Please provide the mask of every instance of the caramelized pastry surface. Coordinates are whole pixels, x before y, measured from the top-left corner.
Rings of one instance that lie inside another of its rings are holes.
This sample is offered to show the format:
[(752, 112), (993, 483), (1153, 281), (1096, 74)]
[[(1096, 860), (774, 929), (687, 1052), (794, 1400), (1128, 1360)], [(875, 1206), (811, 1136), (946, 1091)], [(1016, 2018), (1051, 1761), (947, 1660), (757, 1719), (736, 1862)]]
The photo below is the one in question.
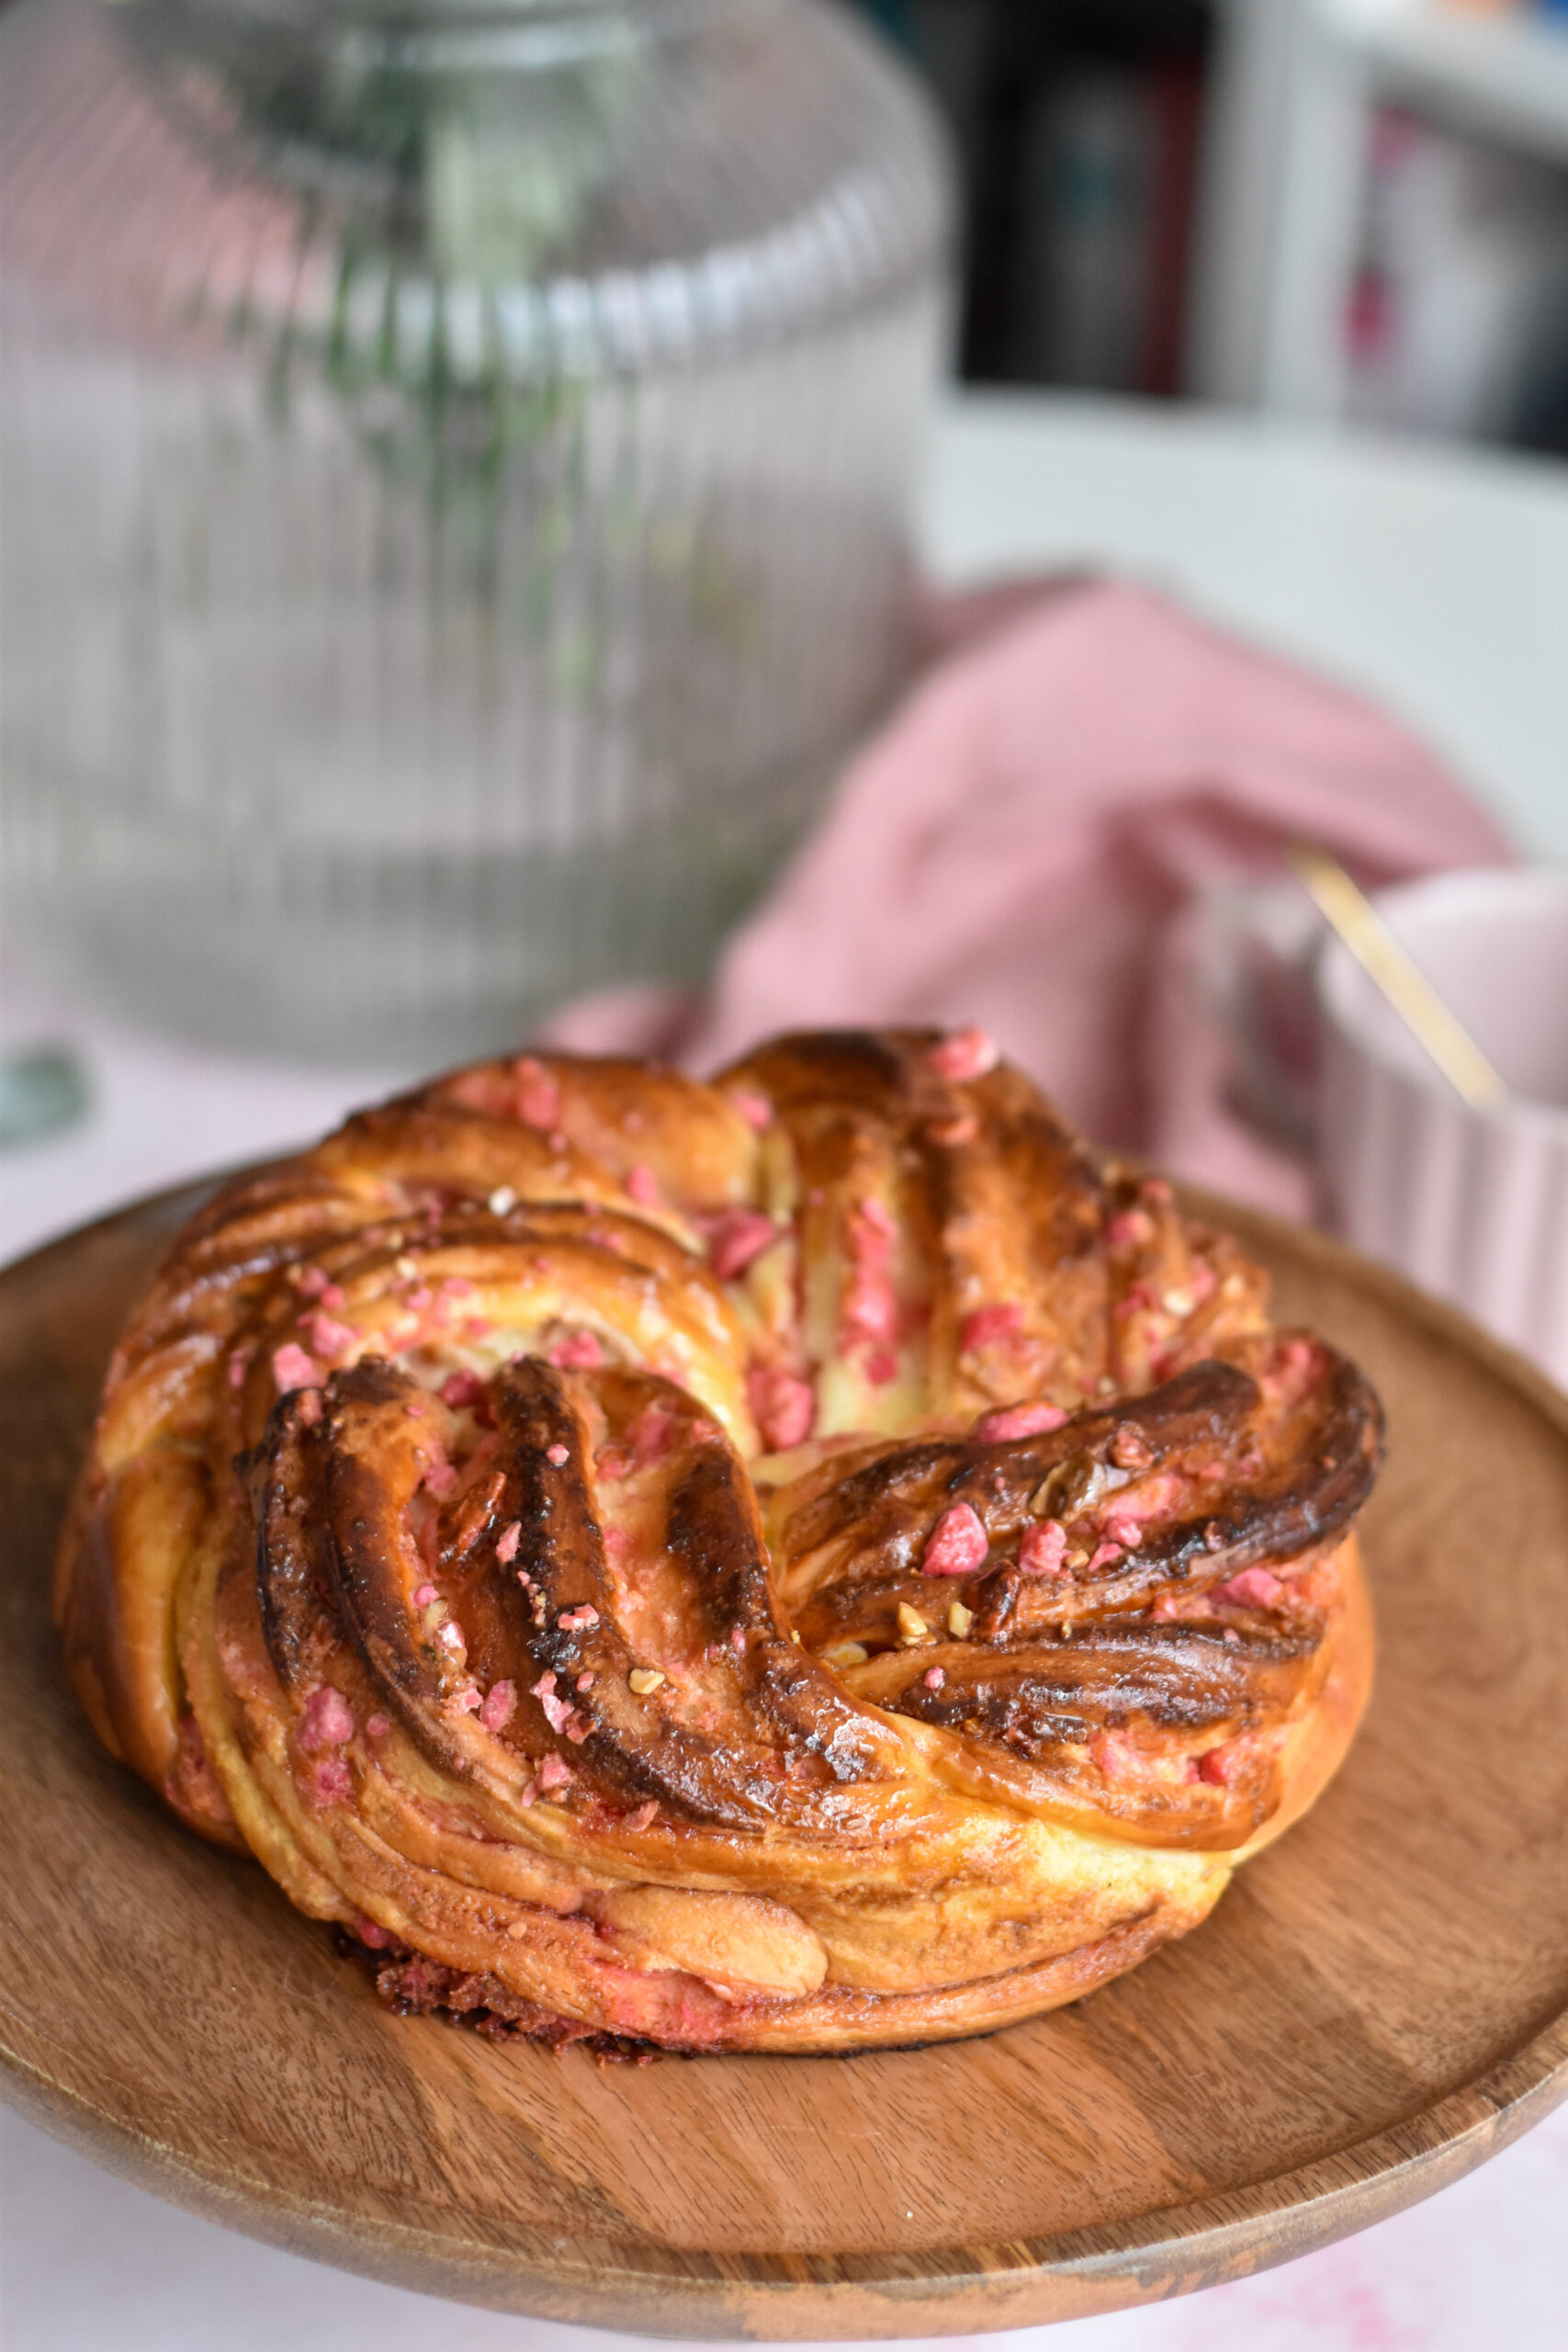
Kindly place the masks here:
[(556, 2040), (590, 2032), (687, 2049), (824, 2050), (981, 2031), (1077, 1996), (1204, 1917), (1239, 1860), (1303, 1810), (1341, 1760), (1369, 1687), (1371, 1632), (1352, 1532), (1382, 1450), (1378, 1401), (1356, 1369), (1313, 1335), (1270, 1329), (1260, 1275), (1230, 1240), (1182, 1216), (1167, 1186), (1097, 1159), (976, 1031), (780, 1038), (707, 1085), (635, 1062), (533, 1056), (464, 1070), (353, 1121), (316, 1150), (227, 1189), (183, 1233), (122, 1339), (61, 1556), (57, 1600), (71, 1671), (100, 1736), (205, 1836), (253, 1851), (298, 1905), (357, 1937), (400, 2004), (473, 2010)]

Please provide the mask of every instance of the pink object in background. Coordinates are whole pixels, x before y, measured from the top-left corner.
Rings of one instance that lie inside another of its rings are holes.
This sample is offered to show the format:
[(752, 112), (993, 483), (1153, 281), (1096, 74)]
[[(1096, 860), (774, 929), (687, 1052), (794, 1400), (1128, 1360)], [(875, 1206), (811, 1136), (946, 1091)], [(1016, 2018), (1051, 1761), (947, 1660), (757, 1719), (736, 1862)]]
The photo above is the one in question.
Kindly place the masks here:
[(1318, 967), (1326, 1040), (1319, 1158), (1326, 1213), (1345, 1237), (1470, 1313), (1568, 1386), (1568, 875), (1538, 869), (1457, 874), (1382, 893), (1377, 905), (1395, 937), (1490, 1059), (1510, 1091), (1506, 1101), (1476, 1110), (1462, 1102), (1345, 947), (1327, 940)]
[(1506, 838), (1415, 738), (1364, 700), (1204, 625), (1153, 594), (1125, 585), (1049, 582), (953, 601), (931, 629), (951, 650), (845, 775), (834, 805), (765, 904), (729, 943), (705, 1001), (655, 988), (619, 990), (569, 1005), (547, 1026), (549, 1042), (588, 1050), (663, 1053), (706, 1069), (778, 1028), (867, 1023), (982, 1023), (1098, 1141), (1148, 1153), (1188, 1178), (1300, 1215), (1311, 1205), (1307, 1169), (1242, 1122), (1227, 1105), (1232, 1050), (1203, 979), (1205, 909), (1225, 891), (1283, 879), (1280, 844), (1302, 833), (1322, 842), (1367, 886), (1512, 857)]

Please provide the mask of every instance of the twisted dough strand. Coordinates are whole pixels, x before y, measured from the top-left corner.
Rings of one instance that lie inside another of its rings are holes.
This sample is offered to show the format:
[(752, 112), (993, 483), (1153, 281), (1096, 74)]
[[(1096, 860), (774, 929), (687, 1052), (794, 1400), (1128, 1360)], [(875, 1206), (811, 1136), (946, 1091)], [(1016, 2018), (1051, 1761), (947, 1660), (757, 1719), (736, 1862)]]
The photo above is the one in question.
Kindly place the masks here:
[(315, 1151), (228, 1188), (185, 1230), (123, 1337), (61, 1556), (58, 1598), (70, 1668), (100, 1735), (206, 1836), (254, 1851), (297, 1905), (377, 1949), (402, 2001), (690, 2048), (826, 2049), (971, 2032), (1075, 1996), (1205, 1916), (1237, 1860), (1303, 1808), (1339, 1762), (1366, 1694), (1371, 1636), (1351, 1531), (1382, 1445), (1378, 1404), (1356, 1370), (1311, 1336), (1269, 1329), (1260, 1276), (1230, 1241), (1180, 1216), (1167, 1187), (1097, 1160), (976, 1032), (781, 1038), (709, 1085), (636, 1063), (533, 1057), (467, 1069), (352, 1122)]

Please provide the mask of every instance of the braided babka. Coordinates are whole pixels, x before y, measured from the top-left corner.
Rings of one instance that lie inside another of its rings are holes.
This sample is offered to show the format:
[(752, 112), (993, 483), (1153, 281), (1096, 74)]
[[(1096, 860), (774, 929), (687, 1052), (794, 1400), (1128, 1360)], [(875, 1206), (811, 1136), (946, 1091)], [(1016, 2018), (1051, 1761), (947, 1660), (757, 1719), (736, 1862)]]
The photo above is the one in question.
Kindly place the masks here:
[(992, 2029), (1077, 1996), (1204, 1918), (1239, 1862), (1309, 1805), (1342, 1759), (1370, 1686), (1371, 1627), (1351, 1527), (1381, 1456), (1378, 1401), (1357, 1370), (1315, 1336), (1269, 1328), (1263, 1277), (1229, 1238), (1182, 1216), (1167, 1184), (1093, 1156), (977, 1030), (788, 1035), (705, 1084), (660, 1066), (540, 1054), (469, 1068), (352, 1120), (319, 1148), (229, 1185), (183, 1231), (121, 1340), (60, 1556), (57, 1600), (70, 1672), (99, 1736), (202, 1835), (254, 1854), (302, 1912), (339, 1924), (399, 2006), (464, 2012), (496, 2030), (705, 2050), (818, 2051), (922, 2041)]

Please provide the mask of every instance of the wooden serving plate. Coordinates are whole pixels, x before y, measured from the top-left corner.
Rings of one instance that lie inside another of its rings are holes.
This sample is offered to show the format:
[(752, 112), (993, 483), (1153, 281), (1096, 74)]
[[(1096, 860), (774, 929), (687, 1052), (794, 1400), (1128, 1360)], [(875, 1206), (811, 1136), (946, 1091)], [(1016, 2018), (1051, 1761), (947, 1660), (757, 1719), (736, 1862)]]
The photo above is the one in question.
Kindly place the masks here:
[(0, 2082), (35, 2119), (177, 2202), (259, 2237), (388, 2280), (495, 2307), (661, 2334), (781, 2340), (923, 2335), (1021, 2325), (1156, 2298), (1240, 2275), (1346, 2234), (1438, 2188), (1529, 2128), (1568, 2089), (1568, 1400), (1454, 1316), (1327, 1240), (1225, 1205), (1218, 1213), (1274, 1271), (1281, 1316), (1314, 1322), (1370, 1370), (1389, 1408), (1392, 1454), (1364, 1531), (1382, 1645), (1376, 1697), (1347, 1767), (1310, 1818), (1241, 1873), (1209, 1924), (1080, 2005), (982, 2041), (847, 2059), (727, 2057), (602, 2067), (584, 2052), (495, 2045), (433, 2020), (399, 2021), (260, 1872), (193, 1840), (95, 1743), (62, 1679), (46, 1600), (51, 1551), (114, 1333), (158, 1250), (201, 1195), (194, 1190), (131, 1208), (0, 1274), (0, 1753), (8, 1853), (0, 1891)]

